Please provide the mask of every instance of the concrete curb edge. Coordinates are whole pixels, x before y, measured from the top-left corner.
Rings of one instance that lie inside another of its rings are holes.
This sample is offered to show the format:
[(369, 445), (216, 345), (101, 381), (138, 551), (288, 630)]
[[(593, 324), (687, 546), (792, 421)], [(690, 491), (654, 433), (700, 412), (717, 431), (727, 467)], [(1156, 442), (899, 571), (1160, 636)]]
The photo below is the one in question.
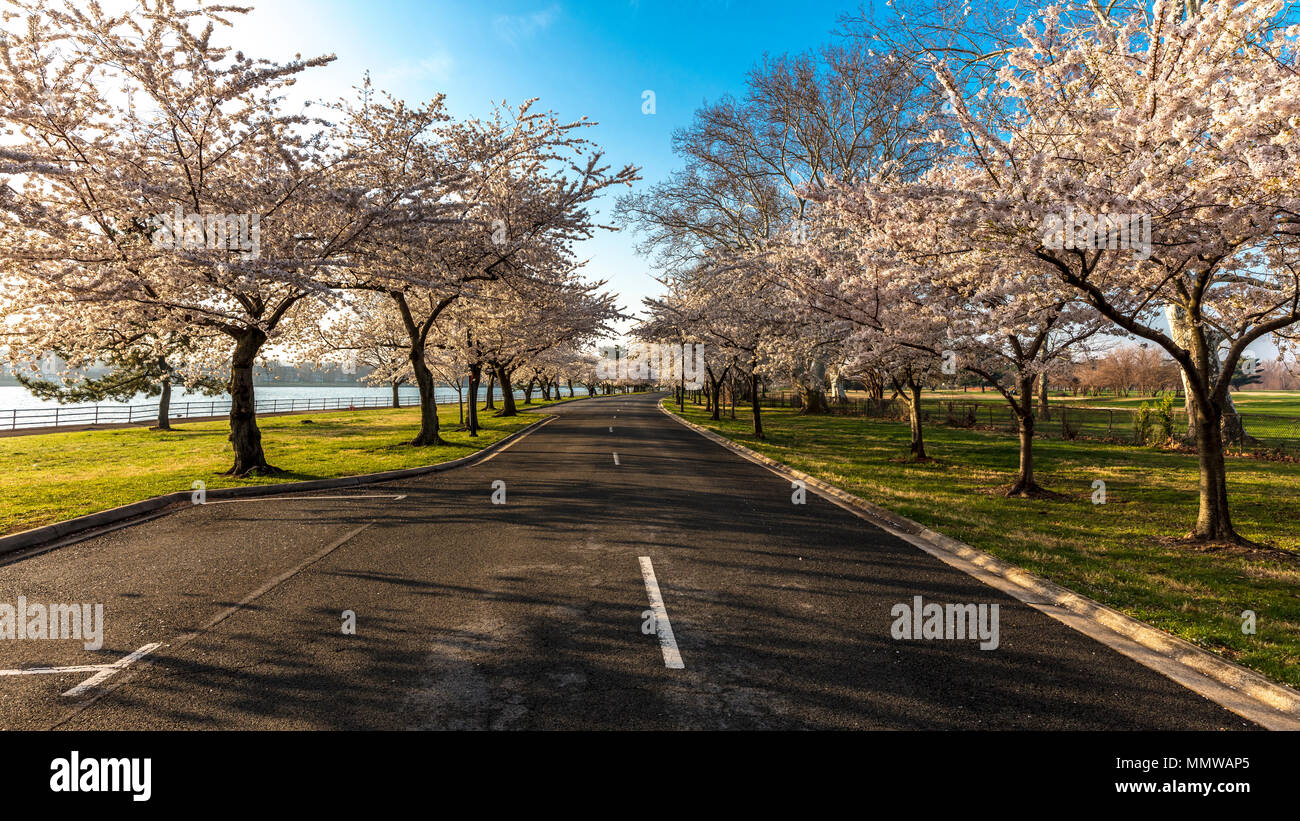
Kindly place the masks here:
[(802, 481), (821, 496), (954, 567), (1006, 593), (1253, 722), (1271, 730), (1300, 730), (1300, 692), (1096, 601), (1023, 570), (1003, 560), (862, 499), (834, 485), (772, 459), (687, 420), (666, 409), (662, 398), (657, 405), (662, 412), (704, 437), (786, 478)]
[[(341, 488), (399, 480), (470, 465), (491, 455), (556, 418), (547, 416), (478, 451), (450, 461), (424, 466), (335, 478), (229, 488), (219, 488), (206, 491), (207, 498), (216, 499), (244, 498)], [(191, 504), (192, 491), (178, 491), (79, 517), (0, 537), (0, 557), (5, 555), (97, 529), (130, 521), (181, 503)]]

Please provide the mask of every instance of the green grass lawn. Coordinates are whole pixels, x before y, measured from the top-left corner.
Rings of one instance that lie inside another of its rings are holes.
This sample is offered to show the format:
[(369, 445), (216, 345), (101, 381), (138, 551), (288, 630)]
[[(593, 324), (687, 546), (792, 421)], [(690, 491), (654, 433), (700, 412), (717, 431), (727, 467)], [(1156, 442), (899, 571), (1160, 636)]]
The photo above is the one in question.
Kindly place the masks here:
[[(259, 424), (268, 461), (286, 472), (277, 476), (240, 479), (216, 475), (233, 464), (227, 421), (179, 423), (172, 432), (160, 432), (137, 428), (58, 433), (0, 438), (0, 536), (172, 492), (190, 489), (196, 479), (213, 488), (322, 479), (435, 464), (468, 455), (537, 420), (535, 413), (502, 419), (480, 411), (481, 435), (475, 439), (454, 430), (458, 425), (457, 405), (440, 407), (441, 433), (448, 446), (416, 448), (405, 445), (418, 432), (419, 408), (318, 412), (261, 418)], [(520, 410), (549, 404), (535, 399), (532, 405), (519, 404)]]
[[(1293, 455), (1300, 449), (1300, 392), (1274, 391), (1234, 392), (1233, 399), (1243, 418), (1247, 432), (1259, 440), (1256, 444), (1265, 448), (1280, 448)], [(1152, 401), (1153, 397), (1135, 396), (1116, 398), (1110, 395), (1090, 397), (1052, 394), (1049, 401), (1052, 408), (1069, 408), (1067, 418), (1071, 429), (1083, 437), (1133, 440), (1135, 432), (1135, 412), (1143, 402)], [(948, 415), (950, 402), (956, 415), (962, 415), (967, 407), (975, 406), (978, 424), (1014, 430), (1015, 422), (1006, 400), (994, 391), (981, 392), (974, 390), (965, 393), (958, 391), (925, 391), (922, 395), (922, 408), (933, 419), (941, 421)], [(1060, 435), (1061, 414), (1053, 412), (1051, 420), (1039, 420), (1038, 429), (1046, 435)], [(1182, 399), (1175, 403), (1175, 427), (1181, 430), (1185, 424)], [(862, 401), (867, 398), (863, 391), (849, 391), (849, 399)]]
[[(1300, 391), (1233, 391), (1231, 395), (1234, 403), (1242, 414), (1268, 414), (1300, 418)], [(1050, 393), (1049, 404), (1065, 404), (1077, 406), (1127, 408), (1135, 409), (1144, 402), (1152, 401), (1153, 397), (1134, 395), (1126, 397), (1118, 397), (1108, 394), (1097, 396), (1075, 396), (1065, 393)], [(959, 402), (995, 402), (1005, 404), (1006, 400), (994, 390), (988, 389), (982, 393), (977, 388), (966, 391), (925, 391), (922, 398)], [(865, 391), (849, 391), (850, 398), (866, 399)], [(1175, 407), (1181, 411), (1182, 400), (1178, 399)]]
[[(711, 422), (702, 408), (687, 404), (685, 417), (788, 465), (827, 480), (851, 492), (1283, 682), (1300, 684), (1300, 464), (1229, 458), (1229, 476), (1234, 522), (1240, 533), (1285, 553), (1201, 551), (1176, 540), (1190, 531), (1197, 511), (1197, 473), (1195, 456), (1098, 442), (1036, 440), (1036, 473), (1039, 483), (1066, 496), (1061, 500), (1012, 500), (994, 494), (1016, 477), (1017, 447), (1013, 436), (936, 426), (925, 429), (931, 463), (907, 462), (908, 428), (900, 423), (851, 417), (801, 417), (790, 409), (764, 409), (765, 442), (752, 439), (748, 414), (738, 412), (736, 421)], [(1257, 614), (1257, 634), (1244, 636), (1240, 614), (1249, 609)], [(1093, 480), (1106, 482), (1107, 504), (1092, 504)]]

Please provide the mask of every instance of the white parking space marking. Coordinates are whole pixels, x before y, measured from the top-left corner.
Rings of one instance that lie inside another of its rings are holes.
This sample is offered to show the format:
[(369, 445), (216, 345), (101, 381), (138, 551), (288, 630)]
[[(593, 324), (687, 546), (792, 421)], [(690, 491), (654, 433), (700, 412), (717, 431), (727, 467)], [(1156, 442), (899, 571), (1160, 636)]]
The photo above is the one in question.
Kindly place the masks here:
[(124, 657), (114, 664), (108, 665), (80, 684), (63, 693), (65, 697), (76, 698), (95, 688), (110, 677), (162, 646), (162, 643), (151, 643), (143, 646)]
[(104, 664), (78, 665), (0, 670), (0, 677), (7, 677), (37, 675), (68, 675), (82, 673), (94, 673), (89, 679), (62, 694), (68, 697), (76, 697), (95, 687), (113, 675), (119, 672), (163, 645), (156, 642), (144, 645), (116, 662)]

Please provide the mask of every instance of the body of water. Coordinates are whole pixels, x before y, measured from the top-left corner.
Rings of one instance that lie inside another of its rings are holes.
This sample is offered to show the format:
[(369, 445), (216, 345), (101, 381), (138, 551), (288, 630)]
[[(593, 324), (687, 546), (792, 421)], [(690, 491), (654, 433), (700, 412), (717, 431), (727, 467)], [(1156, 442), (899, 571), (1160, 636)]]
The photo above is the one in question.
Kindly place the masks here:
[[(391, 400), (391, 387), (372, 387), (352, 385), (309, 386), (259, 385), (255, 387), (255, 398), (260, 402), (264, 400), (367, 399), (371, 402)], [(62, 405), (56, 402), (35, 397), (21, 386), (0, 386), (0, 411), (63, 407), (84, 407), (88, 404)], [(227, 402), (230, 396), (224, 394), (212, 397), (198, 393), (190, 394), (180, 387), (172, 389), (172, 407), (188, 402), (196, 403)], [(129, 405), (156, 405), (158, 399), (140, 395), (127, 402), (108, 401), (93, 403), (103, 407), (119, 407)], [(437, 400), (441, 403), (455, 403), (459, 397), (454, 389), (441, 386), (436, 389)], [(413, 386), (401, 386), (399, 392), (403, 404), (416, 403), (419, 391)], [(575, 385), (576, 392), (580, 395), (585, 394), (585, 389)], [(486, 387), (480, 389), (480, 399), (486, 396)], [(568, 398), (567, 386), (562, 386), (562, 393)], [(534, 397), (540, 397), (540, 391), (534, 390)], [(500, 398), (501, 393), (499, 389), (494, 394)], [(522, 392), (516, 391), (516, 396), (522, 396)]]
[[(292, 386), (260, 385), (255, 387), (256, 399), (300, 399), (368, 397), (391, 398), (391, 387), (343, 386)], [(0, 386), (0, 409), (22, 409), (51, 408), (60, 406), (58, 402), (42, 399), (34, 396), (21, 386)], [(229, 395), (209, 396), (198, 393), (191, 394), (176, 386), (172, 392), (172, 405), (182, 404), (187, 401), (207, 403), (229, 401)], [(61, 406), (74, 407), (95, 404), (105, 407), (157, 404), (158, 398), (139, 395), (126, 402), (105, 401)], [(458, 398), (454, 389), (439, 388), (437, 394), (439, 402), (454, 402)], [(419, 392), (413, 387), (399, 389), (403, 401), (414, 401)]]

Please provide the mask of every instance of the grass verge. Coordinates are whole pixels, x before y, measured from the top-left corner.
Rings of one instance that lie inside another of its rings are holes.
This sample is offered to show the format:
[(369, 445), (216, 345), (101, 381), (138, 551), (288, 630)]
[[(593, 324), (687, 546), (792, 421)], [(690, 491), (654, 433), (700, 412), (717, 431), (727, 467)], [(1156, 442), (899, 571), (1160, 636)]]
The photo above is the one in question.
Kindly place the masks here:
[[(267, 460), (286, 472), (275, 476), (242, 479), (217, 475), (234, 461), (226, 421), (180, 423), (170, 433), (134, 428), (44, 434), (0, 439), (0, 536), (178, 491), (189, 490), (196, 479), (213, 488), (324, 479), (430, 465), (459, 458), (494, 443), (537, 420), (535, 413), (500, 419), (480, 410), (481, 433), (476, 439), (454, 429), (459, 425), (457, 405), (439, 406), (442, 437), (449, 442), (446, 446), (415, 448), (407, 445), (419, 429), (419, 408), (319, 412), (259, 418)], [(536, 400), (525, 408), (554, 404)]]
[[(1198, 476), (1195, 456), (1095, 442), (1040, 440), (1034, 442), (1038, 483), (1065, 495), (1059, 500), (1008, 499), (994, 494), (1015, 478), (1018, 455), (1015, 436), (942, 427), (926, 428), (927, 449), (934, 462), (907, 462), (908, 428), (895, 422), (848, 417), (802, 417), (790, 409), (764, 409), (765, 440), (754, 440), (747, 414), (715, 423), (701, 407), (687, 404), (683, 417), (768, 456), (826, 481), (1291, 686), (1300, 686), (1300, 534), (1296, 526), (1300, 484), (1300, 464), (1230, 458), (1229, 481), (1234, 523), (1243, 535), (1278, 549), (1262, 552), (1203, 551), (1178, 542), (1195, 520)], [(1257, 614), (1256, 634), (1242, 633), (1244, 610)], [(1093, 504), (1093, 481), (1105, 481), (1106, 504)]]

